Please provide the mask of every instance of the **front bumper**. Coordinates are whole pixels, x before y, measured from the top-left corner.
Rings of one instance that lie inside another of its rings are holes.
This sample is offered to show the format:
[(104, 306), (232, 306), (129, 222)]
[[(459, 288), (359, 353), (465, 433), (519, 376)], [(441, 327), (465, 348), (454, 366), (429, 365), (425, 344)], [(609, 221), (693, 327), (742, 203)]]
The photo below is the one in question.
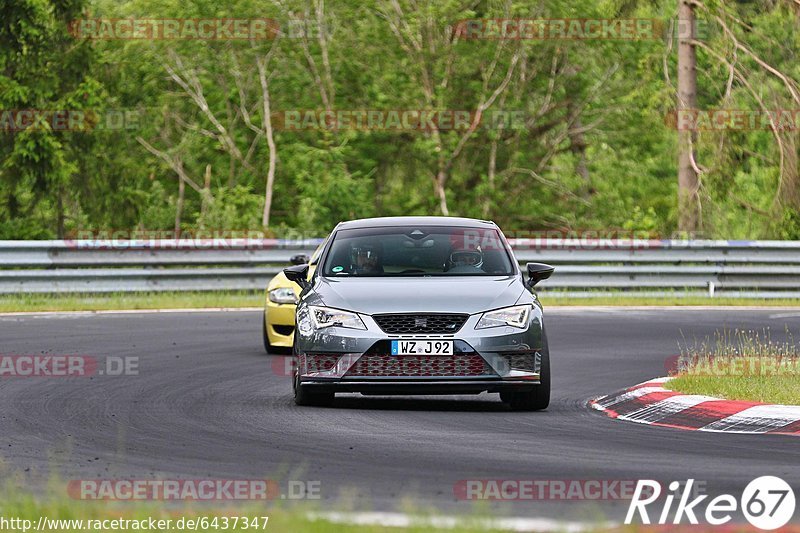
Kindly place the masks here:
[(381, 381), (377, 380), (359, 381), (344, 380), (333, 382), (325, 382), (313, 380), (301, 382), (300, 386), (307, 387), (312, 391), (319, 392), (355, 392), (367, 395), (371, 394), (382, 395), (397, 395), (478, 394), (484, 392), (494, 393), (505, 392), (520, 392), (529, 391), (539, 383), (538, 378), (534, 381), (479, 380), (459, 380), (414, 381), (410, 380), (394, 381)]
[(293, 304), (278, 304), (267, 299), (265, 310), (266, 329), (270, 344), (273, 346), (285, 348), (291, 348), (293, 344), (293, 338), (295, 326), (295, 316), (296, 306)]
[[(297, 361), (298, 385), (319, 392), (358, 392), (366, 394), (463, 394), (530, 390), (540, 383), (541, 352), (544, 348), (543, 344), (540, 312), (534, 312), (528, 328), (524, 330), (508, 326), (476, 330), (475, 326), (481, 315), (471, 315), (457, 333), (449, 335), (394, 335), (383, 332), (369, 315), (360, 315), (368, 330), (331, 327), (313, 331), (307, 336), (299, 335)], [(391, 356), (389, 348), (389, 341), (416, 338), (454, 340), (454, 356)]]

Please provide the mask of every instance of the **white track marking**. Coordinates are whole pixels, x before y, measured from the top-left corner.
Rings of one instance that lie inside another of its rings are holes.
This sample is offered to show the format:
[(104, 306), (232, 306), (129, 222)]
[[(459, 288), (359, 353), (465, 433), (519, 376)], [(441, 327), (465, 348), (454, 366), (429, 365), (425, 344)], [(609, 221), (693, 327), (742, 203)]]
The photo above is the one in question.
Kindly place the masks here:
[(451, 529), (465, 525), (482, 529), (502, 530), (523, 532), (528, 531), (578, 533), (616, 528), (620, 524), (607, 522), (571, 522), (542, 518), (524, 518), (520, 517), (504, 518), (461, 518), (449, 516), (416, 516), (403, 513), (379, 512), (318, 512), (307, 515), (311, 520), (323, 520), (339, 524), (366, 526), (405, 527), (433, 527), (443, 529)]
[(661, 387), (640, 387), (640, 388), (627, 392), (617, 396), (605, 397), (599, 399), (595, 401), (595, 404), (602, 406), (604, 408), (608, 408), (613, 406), (651, 393), (662, 392), (666, 390)]
[(619, 419), (646, 423), (653, 423), (690, 408), (705, 402), (719, 400), (716, 398), (698, 395), (679, 395), (659, 401), (637, 410), (618, 417)]
[(754, 433), (762, 433), (783, 427), (800, 420), (800, 406), (772, 405), (758, 405), (749, 408), (720, 420), (711, 423), (699, 430), (704, 431), (741, 432)]
[(792, 318), (800, 318), (800, 313), (796, 312), (792, 312), (794, 313), (781, 313), (768, 315), (770, 319)]

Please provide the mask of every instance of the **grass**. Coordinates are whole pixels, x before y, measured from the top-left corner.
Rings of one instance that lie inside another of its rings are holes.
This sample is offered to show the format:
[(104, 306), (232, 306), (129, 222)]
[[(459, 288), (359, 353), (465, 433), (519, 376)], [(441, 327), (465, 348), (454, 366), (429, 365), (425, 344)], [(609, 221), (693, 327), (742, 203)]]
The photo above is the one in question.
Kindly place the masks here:
[(770, 330), (736, 330), (717, 331), (713, 340), (708, 338), (682, 350), (679, 367), (674, 379), (665, 384), (667, 388), (684, 393), (775, 404), (800, 405), (800, 353), (788, 328), (785, 341), (773, 341)]
[(172, 309), (230, 307), (262, 307), (264, 296), (262, 291), (239, 291), (223, 292), (160, 292), (138, 293), (80, 294), (17, 294), (0, 296), (0, 312), (78, 311), (122, 310), (135, 309)]
[[(165, 292), (86, 294), (22, 294), (0, 295), (0, 313), (19, 312), (123, 310), (151, 309), (216, 308), (263, 307), (263, 291), (217, 291), (213, 292)], [(692, 296), (643, 297), (622, 293), (612, 296), (588, 297), (584, 298), (561, 296), (556, 292), (541, 295), (541, 300), (545, 306), (709, 306), (745, 306), (790, 307), (800, 306), (800, 299), (764, 299)]]
[(796, 376), (748, 377), (735, 377), (681, 376), (667, 383), (666, 388), (684, 393), (703, 395), (734, 400), (743, 400), (773, 404), (794, 405), (800, 405), (800, 378)]
[[(11, 502), (5, 501), (0, 507), (4, 520), (19, 519), (16, 523), (10, 521), (5, 528), (0, 522), (0, 531), (21, 531), (28, 520), (28, 527), (34, 532), (41, 516), (49, 520), (50, 527), (43, 527), (39, 532), (117, 531), (138, 529), (131, 522), (114, 524), (111, 520), (137, 520), (144, 524), (151, 518), (156, 521), (156, 531), (223, 531), (236, 532), (273, 531), (290, 531), (300, 533), (326, 533), (333, 532), (378, 533), (402, 531), (420, 533), (431, 531), (469, 532), (492, 531), (481, 525), (470, 526), (468, 519), (463, 525), (450, 529), (439, 529), (428, 523), (403, 528), (375, 525), (357, 525), (346, 523), (338, 523), (300, 511), (294, 511), (284, 508), (267, 508), (255, 505), (235, 506), (221, 506), (214, 508), (187, 505), (175, 506), (150, 503), (112, 503), (61, 501), (49, 501), (43, 502), (30, 498)], [(193, 520), (202, 525), (194, 530), (188, 520)], [(178, 528), (178, 520), (182, 520), (183, 528)], [(87, 527), (96, 524), (106, 527)], [(247, 518), (246, 526), (243, 518)]]
[[(374, 519), (365, 524), (358, 524), (346, 513), (329, 513), (311, 510), (302, 506), (288, 507), (281, 504), (237, 503), (216, 502), (212, 503), (131, 501), (87, 501), (55, 496), (36, 497), (25, 491), (7, 491), (0, 501), (0, 531), (20, 531), (55, 532), (148, 530), (148, 520), (153, 518), (156, 528), (149, 531), (227, 531), (231, 532), (288, 531), (299, 533), (323, 533), (346, 532), (361, 533), (434, 532), (471, 533), (500, 531), (497, 517), (491, 518), (484, 514), (468, 514), (453, 521), (434, 513), (414, 514), (410, 524), (402, 526), (378, 524)], [(113, 523), (109, 521), (119, 519), (142, 521), (143, 527), (130, 523)], [(197, 521), (198, 527), (187, 524), (188, 519)], [(43, 517), (42, 528), (37, 530), (40, 518)], [(598, 531), (604, 522), (598, 519), (597, 525)], [(182, 528), (177, 522), (183, 518)], [(158, 524), (158, 520), (172, 520)]]

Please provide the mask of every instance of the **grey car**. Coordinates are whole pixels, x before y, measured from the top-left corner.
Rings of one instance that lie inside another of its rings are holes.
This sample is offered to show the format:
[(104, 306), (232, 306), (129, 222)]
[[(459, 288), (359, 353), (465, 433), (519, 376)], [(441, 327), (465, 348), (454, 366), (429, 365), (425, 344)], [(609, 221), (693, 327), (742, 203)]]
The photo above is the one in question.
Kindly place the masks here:
[(527, 264), (528, 280), (524, 279), (507, 241), (494, 222), (452, 217), (392, 217), (349, 221), (338, 224), (328, 238), (310, 279), (308, 265), (297, 265), (284, 270), (287, 278), (303, 287), (297, 307), (293, 353), (295, 358), (294, 395), (297, 405), (329, 405), (337, 392), (376, 395), (500, 393), (500, 399), (516, 410), (540, 410), (548, 407), (550, 395), (550, 360), (541, 307), (532, 286), (551, 275), (554, 267), (540, 263)]

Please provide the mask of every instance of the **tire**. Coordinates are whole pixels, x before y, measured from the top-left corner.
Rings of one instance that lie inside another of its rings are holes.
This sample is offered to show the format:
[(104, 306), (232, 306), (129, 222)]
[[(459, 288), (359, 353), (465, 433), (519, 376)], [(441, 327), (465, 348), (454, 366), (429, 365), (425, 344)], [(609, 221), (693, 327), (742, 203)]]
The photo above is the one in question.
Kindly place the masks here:
[(509, 404), (512, 410), (519, 411), (537, 411), (546, 409), (549, 405), (550, 401), (551, 379), (549, 352), (547, 344), (546, 336), (543, 332), (543, 349), (541, 353), (540, 380), (540, 384), (534, 387), (532, 390), (524, 392), (504, 392), (500, 394), (501, 400)]
[[(299, 386), (299, 373), (296, 368), (293, 381), (294, 403), (299, 406), (330, 406), (333, 402), (335, 395), (333, 392), (310, 392), (304, 387)], [(296, 346), (296, 338), (292, 350), (293, 357), (297, 357), (298, 353)]]
[(306, 387), (299, 386), (299, 376), (295, 375), (294, 386), (294, 400), (296, 405), (301, 406), (330, 406), (333, 402), (335, 395), (333, 392), (309, 392)]

